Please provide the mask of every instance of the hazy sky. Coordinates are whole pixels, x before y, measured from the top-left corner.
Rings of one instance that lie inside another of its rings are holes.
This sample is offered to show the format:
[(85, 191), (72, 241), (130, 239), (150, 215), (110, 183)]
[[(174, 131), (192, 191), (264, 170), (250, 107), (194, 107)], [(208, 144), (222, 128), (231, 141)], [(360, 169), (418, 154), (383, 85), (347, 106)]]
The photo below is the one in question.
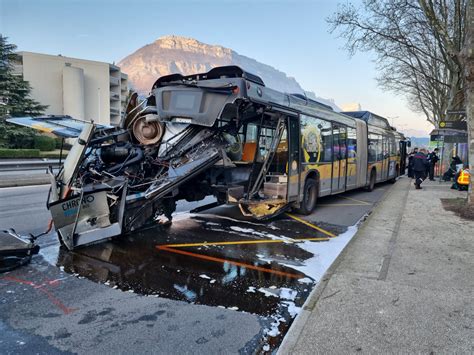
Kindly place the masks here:
[[(364, 110), (369, 110), (387, 117), (394, 117), (394, 124), (402, 129), (411, 128), (428, 132), (433, 128), (426, 121), (423, 115), (411, 112), (404, 99), (378, 89), (375, 79), (377, 73), (370, 54), (358, 54), (351, 58), (343, 48), (345, 42), (329, 32), (329, 27), (325, 19), (337, 9), (337, 4), (348, 0), (324, 0), (302, 1), (281, 0), (253, 1), (222, 0), (182, 1), (176, 0), (160, 1), (65, 0), (0, 0), (0, 33), (7, 36), (21, 50), (111, 62), (117, 62), (124, 57), (161, 36), (171, 34), (191, 37), (205, 43), (222, 45), (233, 49), (239, 53), (270, 65), (294, 77), (306, 89), (314, 92), (321, 97), (334, 99), (338, 105), (356, 102), (361, 104)], [(357, 5), (361, 0), (353, 0)]]

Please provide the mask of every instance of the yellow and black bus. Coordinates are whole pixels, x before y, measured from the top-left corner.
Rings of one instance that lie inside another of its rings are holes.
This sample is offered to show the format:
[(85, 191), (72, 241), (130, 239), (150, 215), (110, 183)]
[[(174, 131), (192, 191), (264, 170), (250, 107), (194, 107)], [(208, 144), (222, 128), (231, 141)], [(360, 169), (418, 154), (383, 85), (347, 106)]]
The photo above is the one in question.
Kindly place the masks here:
[[(51, 176), (52, 186), (48, 200), (55, 226), (62, 240), (70, 249), (137, 229), (163, 216), (171, 219), (177, 200), (197, 201), (214, 194), (218, 203), (237, 204), (243, 214), (259, 219), (269, 218), (291, 208), (308, 215), (315, 206), (319, 197), (361, 188), (372, 190), (376, 183), (394, 180), (405, 171), (406, 140), (384, 118), (369, 112), (336, 112), (330, 107), (301, 95), (284, 93), (266, 87), (262, 79), (235, 66), (213, 68), (209, 72), (186, 76), (175, 74), (159, 78), (154, 84), (148, 97), (139, 103), (136, 95), (132, 96), (126, 114), (118, 127), (102, 126), (89, 122), (81, 122), (68, 117), (24, 117), (7, 119), (12, 123), (31, 127), (67, 138), (78, 137), (59, 173)], [(101, 216), (101, 223), (92, 222), (91, 216)], [(88, 204), (79, 201), (96, 201)]]
[[(206, 126), (221, 130), (228, 141), (227, 157), (207, 171), (200, 179), (207, 181), (208, 191), (218, 197), (221, 202), (238, 204), (243, 213), (259, 218), (267, 218), (291, 206), (302, 214), (309, 214), (316, 205), (318, 197), (335, 194), (354, 189), (363, 188), (371, 191), (376, 183), (394, 180), (405, 171), (406, 143), (404, 136), (391, 127), (386, 119), (368, 111), (354, 112), (336, 112), (331, 107), (298, 94), (281, 93), (265, 86), (262, 79), (237, 67), (219, 67), (207, 73), (187, 76), (176, 75), (160, 78), (154, 85), (154, 92), (161, 122), (184, 122)], [(196, 112), (180, 109), (180, 95), (184, 103), (193, 101)], [(205, 111), (214, 112), (210, 117)], [(218, 91), (228, 89), (225, 94)]]

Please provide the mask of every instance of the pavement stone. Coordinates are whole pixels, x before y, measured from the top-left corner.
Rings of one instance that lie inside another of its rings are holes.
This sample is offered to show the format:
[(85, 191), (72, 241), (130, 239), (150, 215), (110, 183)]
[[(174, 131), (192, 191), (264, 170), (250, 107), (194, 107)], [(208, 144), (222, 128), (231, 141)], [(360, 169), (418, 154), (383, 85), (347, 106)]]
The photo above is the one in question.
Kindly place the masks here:
[(449, 185), (436, 182), (425, 182), (422, 190), (415, 190), (411, 180), (403, 177), (386, 196), (333, 265), (308, 300), (303, 310), (295, 321), (279, 350), (279, 354), (350, 353), (378, 354), (383, 353), (474, 353), (474, 276), (473, 252), (474, 222), (461, 219), (452, 212), (444, 211), (440, 198), (466, 197), (466, 193), (450, 190)]

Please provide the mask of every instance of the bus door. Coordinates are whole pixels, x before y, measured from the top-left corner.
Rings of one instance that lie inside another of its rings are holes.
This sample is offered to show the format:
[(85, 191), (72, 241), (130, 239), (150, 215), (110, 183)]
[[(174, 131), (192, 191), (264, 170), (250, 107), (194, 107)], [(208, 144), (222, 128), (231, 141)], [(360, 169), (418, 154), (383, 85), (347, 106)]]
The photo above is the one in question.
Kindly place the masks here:
[(391, 136), (387, 139), (389, 139), (388, 144), (388, 153), (389, 159), (388, 157), (389, 162), (388, 171), (388, 179), (396, 178), (397, 174), (397, 169), (396, 167), (398, 158), (397, 157), (397, 153), (395, 137)]
[(382, 136), (382, 180), (384, 181), (388, 179), (389, 171), (390, 158), (389, 157), (389, 136), (384, 135), (386, 136)]
[(288, 188), (288, 194), (287, 192), (288, 202), (298, 200), (299, 196), (300, 180), (300, 137), (299, 118), (290, 116), (288, 119)]
[(357, 132), (355, 128), (350, 127), (346, 127), (347, 131), (347, 137), (346, 141), (347, 147), (347, 167), (346, 190), (353, 189), (357, 187), (357, 180), (358, 170), (357, 147)]
[(404, 175), (405, 174), (407, 155), (407, 142), (405, 141), (399, 141), (399, 147), (398, 154), (400, 161), (400, 175)]
[(336, 192), (345, 191), (346, 185), (347, 156), (347, 149), (346, 138), (347, 136), (346, 127), (335, 123), (333, 125), (333, 163), (332, 182), (332, 186), (331, 191)]

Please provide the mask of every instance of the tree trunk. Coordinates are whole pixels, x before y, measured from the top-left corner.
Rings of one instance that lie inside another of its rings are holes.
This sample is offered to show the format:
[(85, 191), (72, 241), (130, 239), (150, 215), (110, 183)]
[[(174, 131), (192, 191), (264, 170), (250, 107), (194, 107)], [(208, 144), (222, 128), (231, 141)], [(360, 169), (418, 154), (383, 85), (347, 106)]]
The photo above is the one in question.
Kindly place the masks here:
[(465, 86), (466, 112), (468, 131), (468, 139), (469, 161), (471, 176), (468, 195), (468, 202), (474, 209), (474, 191), (473, 187), (474, 183), (474, 0), (469, 0), (467, 5), (466, 24), (466, 30), (465, 45), (463, 51), (463, 58), (465, 62), (464, 70), (465, 80), (464, 82)]

